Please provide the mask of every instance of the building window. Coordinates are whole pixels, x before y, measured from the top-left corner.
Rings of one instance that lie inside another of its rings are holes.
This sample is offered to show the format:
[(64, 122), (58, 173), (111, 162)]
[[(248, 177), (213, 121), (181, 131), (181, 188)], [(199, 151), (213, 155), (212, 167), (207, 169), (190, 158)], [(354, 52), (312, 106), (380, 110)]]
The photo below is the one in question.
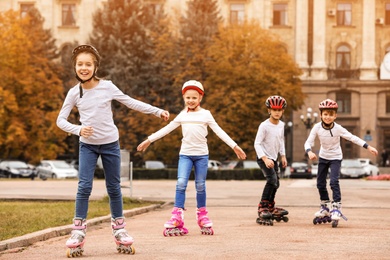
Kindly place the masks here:
[(350, 114), (351, 112), (351, 93), (347, 92), (339, 92), (337, 93), (336, 94), (336, 101), (338, 105), (338, 113)]
[(34, 7), (34, 4), (30, 3), (32, 4), (21, 4), (20, 7), (20, 17), (23, 18), (25, 17), (30, 9)]
[(386, 3), (385, 8), (385, 23), (386, 25), (390, 25), (390, 3)]
[(274, 4), (273, 7), (273, 25), (287, 25), (288, 21), (287, 20), (287, 4)]
[(342, 26), (348, 26), (352, 25), (352, 5), (349, 3), (341, 3), (337, 5), (337, 25)]
[(386, 113), (390, 113), (390, 93), (387, 93), (386, 96)]
[(230, 7), (230, 23), (233, 24), (241, 24), (244, 22), (245, 18), (245, 5), (243, 4), (231, 4)]
[(65, 26), (76, 26), (76, 5), (74, 4), (63, 4), (62, 7), (62, 25)]
[(351, 57), (350, 48), (346, 45), (342, 45), (338, 47), (336, 53), (336, 69), (343, 70), (349, 70), (351, 65)]

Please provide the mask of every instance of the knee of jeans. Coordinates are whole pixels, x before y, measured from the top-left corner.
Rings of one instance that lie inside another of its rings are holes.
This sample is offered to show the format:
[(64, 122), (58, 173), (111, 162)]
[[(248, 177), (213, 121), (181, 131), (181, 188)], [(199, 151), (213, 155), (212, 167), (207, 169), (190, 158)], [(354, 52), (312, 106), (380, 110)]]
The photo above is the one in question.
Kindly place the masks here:
[(197, 182), (195, 186), (196, 187), (196, 191), (199, 193), (200, 192), (204, 192), (205, 190), (205, 182)]
[(178, 189), (176, 190), (184, 190), (182, 191), (186, 190), (187, 185), (187, 181), (183, 178), (179, 178), (177, 182), (176, 188)]
[(88, 197), (90, 196), (92, 189), (92, 187), (80, 187), (79, 185), (78, 190), (78, 194), (79, 196)]
[(122, 196), (121, 190), (120, 188), (118, 189), (114, 189), (110, 188), (112, 189), (107, 189), (108, 196), (111, 198), (117, 198)]

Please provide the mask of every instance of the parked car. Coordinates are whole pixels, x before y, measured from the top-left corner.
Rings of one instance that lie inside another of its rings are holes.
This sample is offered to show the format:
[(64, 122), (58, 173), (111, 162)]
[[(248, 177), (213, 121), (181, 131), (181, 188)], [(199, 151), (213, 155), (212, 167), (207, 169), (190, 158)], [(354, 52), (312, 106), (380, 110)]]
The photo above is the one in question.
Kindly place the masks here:
[(341, 178), (348, 178), (346, 177), (353, 178), (360, 178), (365, 176), (365, 170), (364, 168), (358, 159), (344, 159), (341, 164), (340, 175)]
[(66, 178), (77, 178), (78, 176), (78, 170), (76, 169), (71, 165), (65, 161), (63, 160), (42, 160), (38, 166), (36, 167), (37, 175), (41, 178), (51, 178), (55, 179)]
[(32, 178), (32, 180), (35, 176), (34, 168), (29, 166), (27, 163), (19, 160), (4, 160), (0, 162), (0, 177), (13, 178)]
[(369, 158), (357, 158), (364, 167), (365, 171), (365, 175), (368, 176), (376, 176), (380, 174), (378, 166), (372, 162)]
[(235, 160), (233, 161), (226, 161), (222, 164), (222, 168), (225, 169), (243, 169), (241, 168), (248, 169), (254, 169), (259, 168), (259, 166), (255, 160), (238, 160), (240, 161)]
[(315, 177), (318, 175), (318, 162), (313, 162), (311, 165), (312, 172), (312, 176)]
[(209, 160), (208, 163), (208, 169), (215, 170), (217, 170), (221, 168), (222, 167), (222, 163), (220, 161), (214, 160)]
[(148, 160), (146, 162), (145, 160), (144, 167), (147, 169), (161, 169), (166, 168), (166, 167), (162, 161)]
[(313, 175), (312, 174), (312, 169), (310, 165), (309, 165), (305, 162), (293, 162), (290, 167), (290, 178), (303, 178), (312, 179)]

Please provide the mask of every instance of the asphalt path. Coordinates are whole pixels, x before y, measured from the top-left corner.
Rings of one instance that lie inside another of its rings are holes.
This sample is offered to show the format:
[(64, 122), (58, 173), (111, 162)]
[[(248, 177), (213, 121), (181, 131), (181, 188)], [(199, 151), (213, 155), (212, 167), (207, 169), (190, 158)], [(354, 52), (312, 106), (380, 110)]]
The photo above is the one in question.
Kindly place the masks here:
[[(141, 199), (166, 202), (164, 207), (155, 206), (126, 212), (129, 233), (135, 238), (134, 246), (136, 251), (134, 255), (117, 254), (107, 217), (89, 220), (85, 252), (81, 259), (245, 259), (390, 259), (390, 222), (387, 218), (390, 214), (390, 181), (368, 181), (364, 179), (344, 179), (340, 180), (343, 199), (343, 213), (348, 217), (348, 221), (341, 220), (337, 228), (332, 228), (330, 224), (312, 225), (313, 215), (318, 209), (319, 198), (314, 179), (283, 179), (277, 195), (277, 204), (285, 208), (290, 212), (288, 222), (275, 222), (273, 226), (261, 226), (256, 223), (257, 207), (265, 181), (207, 181), (207, 205), (215, 233), (213, 236), (201, 235), (195, 219), (196, 204), (194, 182), (190, 181), (187, 192), (185, 219), (185, 225), (189, 230), (189, 235), (176, 237), (166, 237), (162, 235), (163, 225), (170, 217), (175, 190), (175, 180), (134, 180), (130, 189), (130, 182), (123, 181), (123, 195)], [(0, 248), (5, 245), (13, 248), (0, 251), (0, 259), (66, 259), (66, 243), (70, 226), (59, 227), (0, 242)], [(77, 180), (20, 181), (0, 180), (0, 198), (12, 199), (16, 198), (53, 199), (74, 199), (77, 188)], [(98, 199), (106, 195), (105, 185), (103, 180), (95, 180), (91, 199)], [(24, 245), (28, 241), (28, 246)]]

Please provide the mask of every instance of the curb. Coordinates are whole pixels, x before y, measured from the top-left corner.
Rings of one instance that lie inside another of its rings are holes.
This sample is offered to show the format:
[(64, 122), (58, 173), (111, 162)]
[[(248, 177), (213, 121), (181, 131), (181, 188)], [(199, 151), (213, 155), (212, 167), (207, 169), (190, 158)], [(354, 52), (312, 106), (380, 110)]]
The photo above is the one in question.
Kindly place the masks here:
[[(24, 247), (27, 247), (41, 241), (44, 241), (56, 237), (63, 236), (69, 234), (72, 230), (72, 224), (51, 228), (46, 229), (28, 234), (18, 237), (5, 240), (0, 242), (0, 252), (12, 249), (15, 249), (15, 251), (22, 251)], [(164, 208), (165, 206), (173, 204), (173, 202), (166, 202), (162, 204), (154, 204), (149, 206), (127, 210), (123, 212), (125, 217), (130, 217), (146, 213), (160, 208)], [(89, 220), (88, 221), (88, 226), (94, 226), (103, 223), (111, 221), (111, 214), (106, 216), (99, 217)]]

